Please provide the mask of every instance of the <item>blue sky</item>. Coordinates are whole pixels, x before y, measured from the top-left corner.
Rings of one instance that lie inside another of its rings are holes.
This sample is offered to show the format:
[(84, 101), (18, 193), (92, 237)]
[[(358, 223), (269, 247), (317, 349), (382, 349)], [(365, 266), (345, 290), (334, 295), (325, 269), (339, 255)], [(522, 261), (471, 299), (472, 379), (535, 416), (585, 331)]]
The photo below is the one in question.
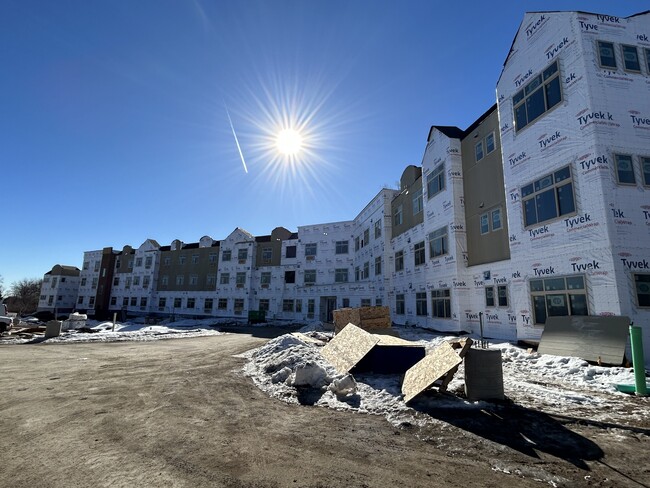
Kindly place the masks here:
[[(223, 240), (237, 225), (256, 235), (268, 234), (277, 225), (294, 231), (301, 225), (353, 219), (383, 186), (394, 187), (406, 165), (420, 163), (431, 124), (467, 126), (494, 103), (496, 80), (525, 11), (580, 10), (624, 16), (649, 9), (647, 1), (495, 1), (491, 2), (246, 0), (237, 1), (177, 0), (59, 1), (3, 0), (0, 4), (0, 157), (3, 208), (0, 271), (5, 287), (21, 278), (40, 277), (55, 264), (81, 265), (83, 252), (110, 246), (117, 249), (153, 238), (165, 246), (176, 238), (193, 243), (204, 235)], [(300, 126), (306, 149), (290, 160), (278, 154), (272, 141), (280, 129), (290, 125)], [(229, 123), (228, 110), (248, 168), (245, 173)]]

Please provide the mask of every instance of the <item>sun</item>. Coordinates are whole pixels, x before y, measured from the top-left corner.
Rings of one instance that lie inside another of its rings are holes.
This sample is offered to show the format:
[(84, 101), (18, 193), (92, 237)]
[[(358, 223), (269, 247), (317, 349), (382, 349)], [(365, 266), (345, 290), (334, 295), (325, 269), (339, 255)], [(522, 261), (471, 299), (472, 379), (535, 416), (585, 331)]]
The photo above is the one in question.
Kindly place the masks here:
[(288, 128), (289, 129), (284, 129), (279, 132), (276, 139), (276, 146), (279, 152), (287, 156), (294, 156), (301, 150), (303, 143), (303, 139), (300, 133), (294, 129)]

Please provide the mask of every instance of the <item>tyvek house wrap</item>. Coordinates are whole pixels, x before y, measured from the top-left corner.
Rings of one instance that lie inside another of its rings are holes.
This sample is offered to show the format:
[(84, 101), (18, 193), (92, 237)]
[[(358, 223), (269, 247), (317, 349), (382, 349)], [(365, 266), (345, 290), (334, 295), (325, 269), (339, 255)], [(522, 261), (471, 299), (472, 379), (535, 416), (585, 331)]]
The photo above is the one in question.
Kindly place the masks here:
[[(625, 19), (611, 16), (573, 12), (568, 13), (527, 13), (516, 37), (497, 86), (497, 92), (509, 229), (511, 234), (511, 264), (518, 286), (511, 286), (511, 297), (516, 313), (517, 337), (522, 338), (539, 338), (544, 327), (533, 324), (529, 284), (530, 280), (539, 277), (582, 274), (586, 278), (589, 315), (629, 315), (637, 325), (642, 325), (646, 362), (650, 362), (650, 309), (638, 306), (633, 273), (650, 273), (650, 187), (644, 185), (640, 156), (650, 156), (650, 75), (647, 64), (640, 73), (624, 71), (620, 44), (638, 46), (640, 57), (644, 58), (643, 46), (649, 47), (650, 14)], [(568, 165), (572, 173), (576, 212), (559, 218), (528, 227), (524, 226), (521, 187)], [(556, 59), (559, 63), (562, 101), (529, 125), (514, 132), (512, 96)], [(632, 155), (636, 179), (636, 184), (618, 184), (615, 161), (615, 154)], [(618, 68), (614, 70), (602, 69), (598, 58), (596, 40), (614, 42)]]

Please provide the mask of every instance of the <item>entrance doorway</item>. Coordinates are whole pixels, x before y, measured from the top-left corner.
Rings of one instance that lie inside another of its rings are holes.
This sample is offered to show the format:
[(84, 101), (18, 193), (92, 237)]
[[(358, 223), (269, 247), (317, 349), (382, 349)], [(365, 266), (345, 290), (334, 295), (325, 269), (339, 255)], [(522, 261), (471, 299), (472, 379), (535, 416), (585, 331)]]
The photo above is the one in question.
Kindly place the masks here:
[(335, 296), (326, 296), (320, 298), (320, 320), (324, 322), (333, 323), (333, 312), (337, 307), (337, 300)]

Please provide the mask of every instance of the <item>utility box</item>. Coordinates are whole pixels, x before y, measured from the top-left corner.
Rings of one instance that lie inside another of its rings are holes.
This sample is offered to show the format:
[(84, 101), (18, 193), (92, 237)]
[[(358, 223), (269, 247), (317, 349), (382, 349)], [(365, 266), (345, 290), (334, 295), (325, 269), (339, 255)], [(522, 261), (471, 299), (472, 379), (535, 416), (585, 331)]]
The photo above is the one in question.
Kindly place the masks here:
[(51, 320), (46, 323), (46, 327), (45, 336), (46, 340), (48, 338), (60, 336), (62, 327), (62, 322), (57, 320)]
[(501, 351), (497, 349), (478, 349), (472, 348), (467, 351), (465, 358), (465, 391), (468, 400), (472, 401), (485, 400), (504, 400), (503, 376)]

